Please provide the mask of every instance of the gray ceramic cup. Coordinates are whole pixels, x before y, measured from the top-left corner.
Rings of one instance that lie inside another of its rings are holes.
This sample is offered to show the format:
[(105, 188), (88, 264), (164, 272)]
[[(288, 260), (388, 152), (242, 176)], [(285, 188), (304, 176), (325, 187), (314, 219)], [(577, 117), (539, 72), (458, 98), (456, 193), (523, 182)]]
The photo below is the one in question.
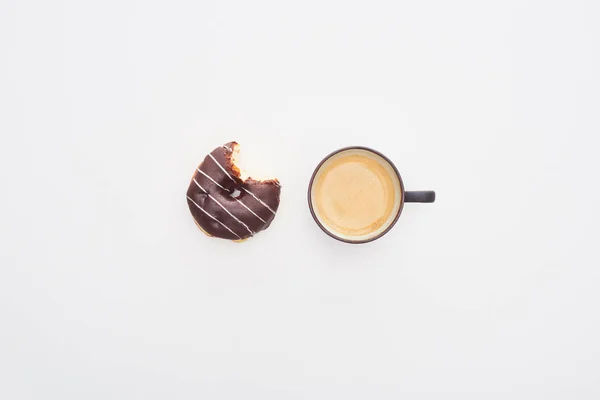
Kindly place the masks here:
[[(405, 203), (433, 203), (435, 199), (435, 191), (406, 191), (400, 174), (395, 165), (383, 154), (370, 148), (359, 146), (340, 148), (326, 156), (316, 167), (308, 185), (308, 203), (311, 214), (318, 226), (329, 236), (345, 243), (358, 244), (374, 241), (389, 232), (399, 219)], [(345, 222), (356, 224), (353, 228), (343, 227)], [(340, 169), (339, 165), (345, 170), (341, 173), (337, 171), (335, 176), (331, 171)], [(379, 204), (383, 204), (381, 216), (374, 209), (380, 210)], [(356, 227), (357, 220), (365, 225)], [(370, 216), (374, 213), (378, 218)]]

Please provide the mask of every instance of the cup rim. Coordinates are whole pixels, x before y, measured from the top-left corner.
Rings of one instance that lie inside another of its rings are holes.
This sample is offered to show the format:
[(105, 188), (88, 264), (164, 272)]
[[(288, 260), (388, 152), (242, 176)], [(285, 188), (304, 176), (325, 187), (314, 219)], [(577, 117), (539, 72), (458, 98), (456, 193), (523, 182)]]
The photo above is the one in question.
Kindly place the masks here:
[[(323, 158), (315, 168), (309, 182), (307, 195), (309, 210), (314, 220), (321, 230), (331, 237), (342, 242), (352, 244), (362, 244), (374, 241), (380, 238), (389, 232), (394, 226), (398, 220), (402, 212), (405, 200), (405, 191), (402, 178), (396, 166), (390, 159), (380, 152), (371, 148), (363, 146), (347, 146), (334, 151)], [(385, 230), (370, 238), (358, 240), (352, 240), (343, 238), (333, 233), (324, 226), (317, 217), (313, 207), (311, 195), (313, 184), (316, 176), (323, 164), (332, 157), (337, 154), (349, 150), (362, 150), (370, 152), (380, 157), (391, 166), (399, 181), (401, 194), (400, 205), (393, 220)]]

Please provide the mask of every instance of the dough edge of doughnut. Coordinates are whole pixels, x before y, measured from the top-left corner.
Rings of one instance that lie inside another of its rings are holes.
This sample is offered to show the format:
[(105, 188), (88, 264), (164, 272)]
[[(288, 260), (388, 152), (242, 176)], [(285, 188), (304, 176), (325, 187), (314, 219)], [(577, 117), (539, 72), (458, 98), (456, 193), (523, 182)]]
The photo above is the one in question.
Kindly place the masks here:
[[(222, 239), (209, 234), (209, 233), (204, 230), (194, 218), (191, 218), (195, 221), (194, 222), (200, 231), (204, 233), (207, 236), (211, 238), (220, 239)], [(245, 241), (249, 239), (247, 238), (243, 239), (230, 239), (228, 240), (238, 243), (246, 242)]]

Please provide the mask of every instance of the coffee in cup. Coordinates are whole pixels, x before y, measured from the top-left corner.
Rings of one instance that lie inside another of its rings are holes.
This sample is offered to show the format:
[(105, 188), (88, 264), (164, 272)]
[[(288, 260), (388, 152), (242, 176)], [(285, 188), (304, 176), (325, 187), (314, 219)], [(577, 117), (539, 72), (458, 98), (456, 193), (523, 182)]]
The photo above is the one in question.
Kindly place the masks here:
[(399, 218), (405, 201), (434, 202), (435, 192), (409, 192), (405, 193), (402, 180), (398, 171), (391, 161), (381, 153), (364, 147), (350, 147), (341, 149), (328, 155), (316, 168), (309, 184), (308, 199), (309, 207), (314, 219), (324, 232), (338, 240), (350, 243), (364, 243), (377, 239), (389, 231)]

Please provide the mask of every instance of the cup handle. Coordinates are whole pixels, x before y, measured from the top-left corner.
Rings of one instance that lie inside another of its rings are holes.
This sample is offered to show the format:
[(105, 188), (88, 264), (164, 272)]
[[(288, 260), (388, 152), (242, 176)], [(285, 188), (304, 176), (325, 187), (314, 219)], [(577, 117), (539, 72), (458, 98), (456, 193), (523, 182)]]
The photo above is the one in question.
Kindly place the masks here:
[(435, 191), (405, 191), (405, 195), (404, 200), (405, 202), (416, 203), (433, 203), (435, 200)]

